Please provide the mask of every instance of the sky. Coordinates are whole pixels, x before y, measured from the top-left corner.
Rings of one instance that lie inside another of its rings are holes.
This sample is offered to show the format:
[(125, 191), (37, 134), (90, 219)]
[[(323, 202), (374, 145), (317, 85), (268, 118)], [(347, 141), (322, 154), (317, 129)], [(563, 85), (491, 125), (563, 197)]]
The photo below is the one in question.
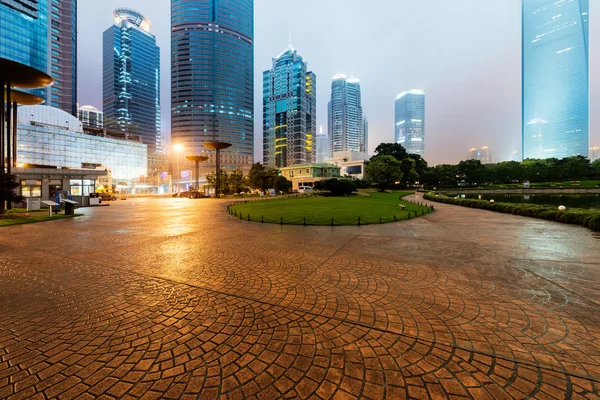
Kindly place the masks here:
[[(332, 76), (339, 71), (360, 78), (364, 109), (369, 121), (369, 151), (373, 154), (378, 143), (394, 141), (394, 101), (397, 94), (406, 89), (414, 88), (426, 90), (426, 160), (432, 165), (457, 162), (466, 158), (469, 148), (489, 146), (499, 161), (510, 159), (511, 153), (521, 148), (521, 0), (303, 0), (255, 0), (255, 159), (262, 162), (262, 71), (271, 68), (273, 58), (287, 46), (291, 34), (294, 47), (317, 76), (317, 123), (327, 131), (327, 112)], [(112, 9), (119, 7), (133, 8), (149, 18), (161, 52), (161, 96), (163, 135), (170, 136), (170, 2), (166, 0), (104, 0), (100, 2), (87, 0), (79, 2), (78, 19), (78, 102), (102, 108), (102, 33), (113, 24)], [(600, 0), (592, 0), (590, 5), (591, 145), (600, 146), (600, 75), (593, 72), (600, 70), (600, 24), (594, 24), (596, 12), (600, 16)]]

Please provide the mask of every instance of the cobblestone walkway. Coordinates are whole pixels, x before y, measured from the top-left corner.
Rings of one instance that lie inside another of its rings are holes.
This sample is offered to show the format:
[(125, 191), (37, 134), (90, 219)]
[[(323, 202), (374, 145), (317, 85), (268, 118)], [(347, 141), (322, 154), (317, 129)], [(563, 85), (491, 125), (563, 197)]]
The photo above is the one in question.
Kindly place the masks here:
[(222, 201), (176, 199), (140, 199), (119, 202), (107, 207), (85, 210), (86, 216), (76, 219), (0, 229), (0, 399), (144, 398), (239, 399), (313, 398), (318, 399), (561, 398), (600, 399), (600, 239), (584, 228), (496, 213), (442, 205), (429, 216), (395, 224), (361, 227), (292, 227), (242, 222), (226, 215)]

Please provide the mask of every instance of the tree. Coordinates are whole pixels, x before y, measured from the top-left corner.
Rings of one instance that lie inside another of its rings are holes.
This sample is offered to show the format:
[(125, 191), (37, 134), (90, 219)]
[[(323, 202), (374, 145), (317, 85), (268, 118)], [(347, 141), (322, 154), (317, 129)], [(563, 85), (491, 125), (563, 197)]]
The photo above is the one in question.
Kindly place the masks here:
[(234, 194), (242, 192), (246, 187), (246, 180), (242, 172), (238, 171), (234, 171), (228, 175), (228, 186), (229, 192)]
[(408, 154), (408, 157), (414, 160), (415, 162), (415, 170), (417, 174), (418, 174), (420, 178), (428, 169), (428, 163), (419, 154)]
[(332, 178), (334, 179), (329, 179), (315, 182), (315, 189), (320, 190), (328, 191), (334, 196), (344, 196), (352, 194), (356, 189), (356, 185), (353, 180), (349, 179), (342, 179)]
[(402, 186), (407, 187), (412, 186), (418, 180), (419, 176), (415, 170), (416, 166), (415, 160), (411, 158), (407, 158), (401, 161), (401, 167), (403, 176), (402, 181)]
[[(229, 179), (229, 177), (226, 171), (222, 170), (221, 169), (220, 181), (221, 179), (220, 185), (221, 193), (224, 194), (230, 194)], [(207, 184), (211, 187), (216, 188), (216, 174), (214, 173), (210, 173), (206, 175)]]
[(274, 179), (273, 186), (276, 191), (286, 193), (290, 190), (292, 186), (292, 182), (283, 176), (279, 176)]
[(405, 159), (409, 156), (407, 152), (403, 146), (397, 143), (382, 143), (377, 147), (375, 151), (376, 153), (375, 157), (384, 156), (393, 156), (396, 160), (401, 161)]
[(372, 158), (367, 167), (367, 173), (371, 180), (376, 183), (377, 187), (382, 191), (386, 189), (394, 186), (396, 182), (400, 182), (403, 177), (401, 162), (391, 155), (379, 155)]
[(0, 214), (3, 214), (5, 212), (4, 205), (5, 201), (10, 204), (11, 203), (16, 203), (21, 202), (25, 199), (23, 197), (15, 193), (15, 189), (19, 188), (19, 183), (18, 183), (15, 175), (11, 175), (7, 174), (0, 169)]
[(479, 160), (467, 160), (465, 161), (461, 161), (458, 165), (458, 175), (465, 180), (468, 184), (472, 186), (476, 185), (480, 185), (487, 182), (485, 178), (485, 168)]
[(259, 162), (254, 164), (253, 164), (248, 174), (247, 178), (249, 186), (253, 189), (263, 188), (264, 183), (263, 179), (265, 175), (265, 167)]

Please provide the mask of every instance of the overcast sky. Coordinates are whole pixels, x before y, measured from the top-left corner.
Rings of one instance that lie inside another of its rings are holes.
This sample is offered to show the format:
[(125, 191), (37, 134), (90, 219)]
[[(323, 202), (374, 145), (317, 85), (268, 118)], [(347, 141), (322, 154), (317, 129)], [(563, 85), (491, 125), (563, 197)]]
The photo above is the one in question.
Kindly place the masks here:
[[(498, 160), (510, 159), (511, 152), (520, 148), (521, 132), (521, 0), (303, 0), (255, 0), (255, 158), (262, 161), (262, 71), (270, 68), (272, 58), (287, 46), (290, 31), (296, 49), (317, 75), (318, 123), (327, 131), (327, 105), (332, 75), (339, 71), (354, 75), (362, 80), (363, 106), (369, 120), (369, 146), (371, 154), (379, 143), (394, 141), (394, 99), (399, 92), (409, 88), (417, 88), (426, 90), (426, 158), (430, 164), (455, 163), (464, 158), (471, 147), (489, 146), (497, 155)], [(170, 1), (116, 0), (86, 1), (79, 2), (78, 18), (79, 38), (79, 103), (102, 107), (102, 33), (113, 23), (112, 10), (117, 7), (129, 7), (139, 11), (150, 19), (161, 50), (162, 108), (163, 134), (168, 137), (170, 130)], [(600, 24), (594, 24), (596, 12), (600, 16), (600, 1), (591, 1), (590, 47), (591, 59), (591, 114), (592, 145), (600, 145), (600, 77), (593, 72), (600, 71)]]

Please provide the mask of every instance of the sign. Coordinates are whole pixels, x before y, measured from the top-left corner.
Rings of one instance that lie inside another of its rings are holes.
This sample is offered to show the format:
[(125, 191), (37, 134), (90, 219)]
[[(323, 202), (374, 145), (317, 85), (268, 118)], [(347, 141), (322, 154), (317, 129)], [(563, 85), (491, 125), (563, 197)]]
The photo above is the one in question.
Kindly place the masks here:
[(191, 170), (182, 170), (181, 173), (181, 179), (191, 179)]

